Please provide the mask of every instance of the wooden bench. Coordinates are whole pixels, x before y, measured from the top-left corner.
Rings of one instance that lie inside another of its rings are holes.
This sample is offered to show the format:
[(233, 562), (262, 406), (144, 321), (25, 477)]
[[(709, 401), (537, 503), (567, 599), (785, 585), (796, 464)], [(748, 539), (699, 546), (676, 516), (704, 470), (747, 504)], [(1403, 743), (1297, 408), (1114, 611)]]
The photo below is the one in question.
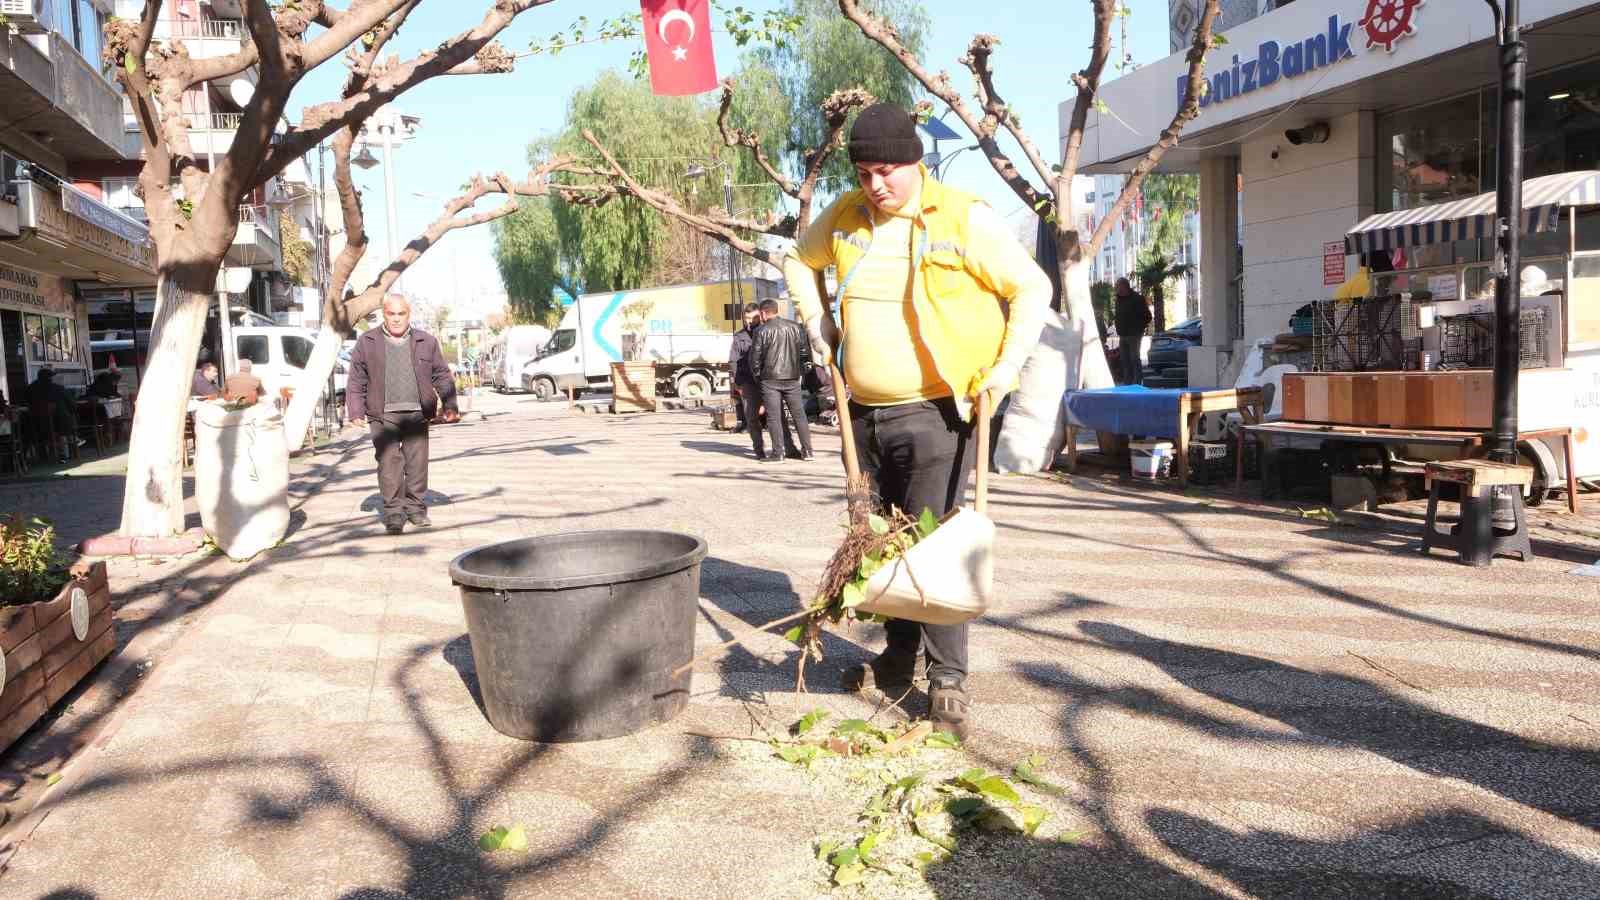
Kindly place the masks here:
[[(1425, 555), (1435, 546), (1456, 550), (1463, 564), (1486, 567), (1495, 555), (1517, 553), (1524, 562), (1533, 557), (1522, 495), (1534, 478), (1530, 467), (1481, 459), (1429, 462), (1424, 469), (1429, 493), (1422, 550)], [(1446, 530), (1439, 529), (1435, 520), (1442, 484), (1455, 484), (1460, 490), (1458, 521)], [(1495, 531), (1492, 522), (1493, 490), (1509, 486), (1515, 525), (1510, 532)]]

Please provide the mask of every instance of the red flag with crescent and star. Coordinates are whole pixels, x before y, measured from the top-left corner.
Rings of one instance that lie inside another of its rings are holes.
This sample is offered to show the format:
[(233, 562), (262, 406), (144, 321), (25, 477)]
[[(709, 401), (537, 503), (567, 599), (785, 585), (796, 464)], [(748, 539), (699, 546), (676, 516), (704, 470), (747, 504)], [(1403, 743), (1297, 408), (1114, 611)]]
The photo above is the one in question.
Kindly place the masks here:
[(717, 89), (718, 83), (711, 34), (709, 0), (642, 0), (642, 26), (651, 76), (652, 91), (658, 95), (681, 96), (698, 94)]

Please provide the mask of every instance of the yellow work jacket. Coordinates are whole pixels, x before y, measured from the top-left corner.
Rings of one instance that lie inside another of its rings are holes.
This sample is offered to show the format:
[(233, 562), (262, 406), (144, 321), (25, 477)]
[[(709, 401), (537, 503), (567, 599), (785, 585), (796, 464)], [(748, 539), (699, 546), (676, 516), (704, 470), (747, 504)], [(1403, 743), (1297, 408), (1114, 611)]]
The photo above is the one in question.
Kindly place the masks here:
[[(912, 227), (912, 301), (919, 335), (928, 350), (938, 374), (951, 391), (963, 418), (970, 418), (968, 393), (975, 375), (996, 363), (1007, 330), (1002, 298), (967, 270), (965, 261), (970, 208), (982, 200), (925, 176)], [(832, 224), (832, 251), (838, 274), (838, 298), (845, 297), (853, 270), (870, 249), (875, 229), (872, 207), (864, 191), (859, 188), (845, 194), (837, 204), (839, 213)], [(843, 323), (844, 340), (850, 340), (848, 320)]]

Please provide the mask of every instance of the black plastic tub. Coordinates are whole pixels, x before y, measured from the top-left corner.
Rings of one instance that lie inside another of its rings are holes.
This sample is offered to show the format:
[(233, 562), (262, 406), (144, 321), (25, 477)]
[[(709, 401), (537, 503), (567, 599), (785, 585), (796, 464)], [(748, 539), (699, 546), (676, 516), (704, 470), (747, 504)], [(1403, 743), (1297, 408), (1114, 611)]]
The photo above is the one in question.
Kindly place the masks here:
[(542, 742), (586, 741), (622, 736), (672, 719), (687, 706), (690, 673), (671, 674), (692, 659), (701, 562), (708, 548), (700, 538), (670, 532), (618, 530), (568, 533), (515, 540), (473, 549), (450, 562), (450, 576), (459, 588), (485, 711), (492, 726), (508, 736)]

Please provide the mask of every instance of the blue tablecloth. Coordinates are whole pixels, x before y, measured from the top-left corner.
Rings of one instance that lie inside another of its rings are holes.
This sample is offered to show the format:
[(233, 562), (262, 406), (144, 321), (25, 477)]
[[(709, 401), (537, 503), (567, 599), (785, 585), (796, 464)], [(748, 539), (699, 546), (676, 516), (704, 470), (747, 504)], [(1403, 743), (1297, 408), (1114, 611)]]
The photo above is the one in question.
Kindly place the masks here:
[(1066, 395), (1065, 403), (1071, 424), (1088, 430), (1156, 438), (1177, 439), (1180, 425), (1178, 421), (1179, 398), (1190, 391), (1182, 389), (1153, 389), (1130, 385), (1103, 389), (1074, 391)]

